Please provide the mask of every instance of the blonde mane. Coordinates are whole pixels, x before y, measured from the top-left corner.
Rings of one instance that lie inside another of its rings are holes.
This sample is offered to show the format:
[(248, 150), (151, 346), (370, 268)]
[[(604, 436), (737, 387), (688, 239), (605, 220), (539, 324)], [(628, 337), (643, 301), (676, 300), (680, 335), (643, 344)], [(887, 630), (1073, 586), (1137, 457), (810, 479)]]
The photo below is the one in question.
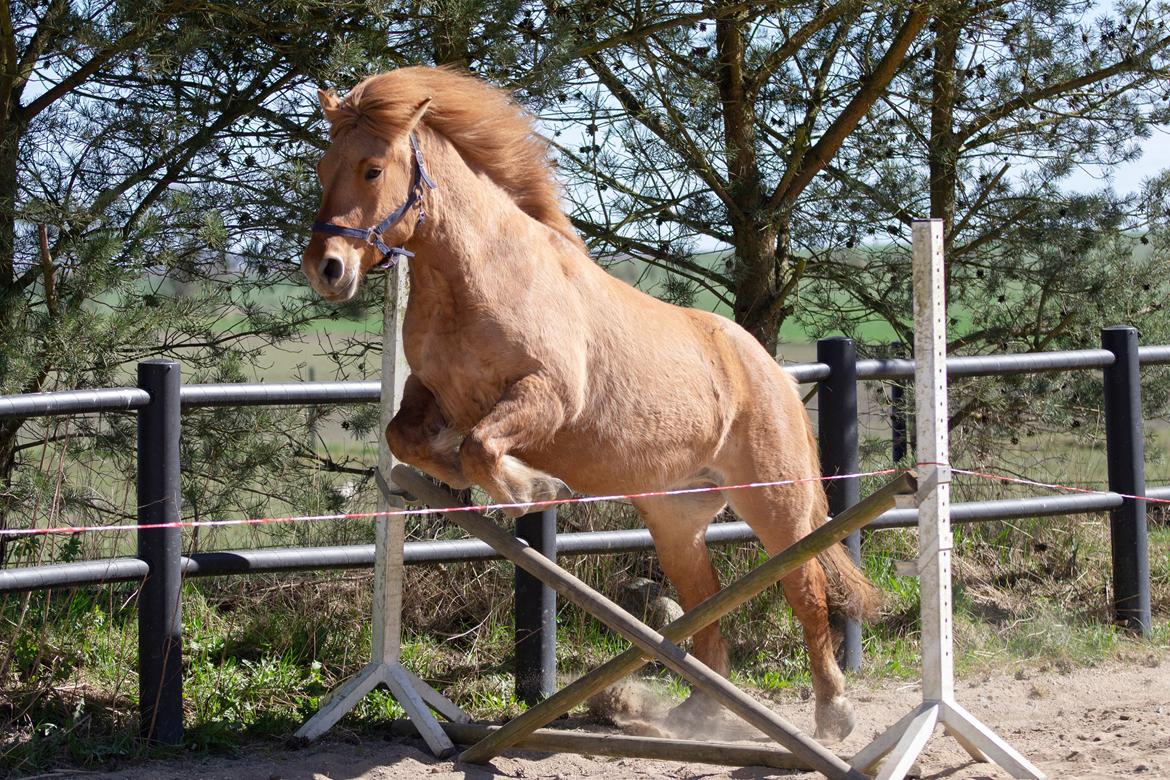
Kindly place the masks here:
[(525, 213), (565, 236), (584, 252), (586, 248), (559, 204), (559, 190), (549, 165), (547, 144), (534, 130), (531, 117), (502, 90), (489, 85), (468, 74), (452, 69), (415, 66), (373, 76), (356, 85), (337, 107), (325, 110), (334, 138), (356, 126), (387, 140), (395, 139), (408, 122), (415, 107), (428, 98), (433, 99), (421, 123), (444, 135), (471, 165), (481, 168), (502, 187)]

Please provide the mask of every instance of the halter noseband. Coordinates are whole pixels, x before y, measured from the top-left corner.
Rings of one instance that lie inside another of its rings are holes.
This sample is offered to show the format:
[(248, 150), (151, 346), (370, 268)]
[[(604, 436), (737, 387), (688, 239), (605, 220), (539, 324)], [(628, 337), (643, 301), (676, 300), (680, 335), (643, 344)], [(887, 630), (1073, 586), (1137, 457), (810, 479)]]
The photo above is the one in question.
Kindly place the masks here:
[(423, 184), (434, 190), (438, 187), (426, 170), (423, 156), (414, 132), (410, 132), (409, 139), (413, 154), (412, 178), (409, 193), (405, 202), (390, 214), (376, 226), (367, 228), (354, 228), (337, 225), (330, 222), (314, 222), (311, 228), (312, 232), (359, 239), (375, 246), (383, 255), (382, 260), (373, 268), (383, 270), (391, 268), (398, 263), (400, 257), (414, 257), (413, 253), (403, 247), (390, 247), (383, 242), (382, 235), (393, 227), (417, 204), (419, 208), (418, 224), (422, 224), (426, 218), (421, 202)]

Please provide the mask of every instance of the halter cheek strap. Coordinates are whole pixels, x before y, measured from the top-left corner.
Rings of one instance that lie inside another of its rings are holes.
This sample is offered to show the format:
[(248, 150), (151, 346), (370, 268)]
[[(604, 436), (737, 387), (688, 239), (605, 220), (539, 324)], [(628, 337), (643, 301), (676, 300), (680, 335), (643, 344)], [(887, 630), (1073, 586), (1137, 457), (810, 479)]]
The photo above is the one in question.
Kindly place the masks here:
[(413, 154), (412, 178), (409, 192), (406, 201), (375, 226), (366, 228), (356, 228), (337, 225), (331, 222), (314, 222), (310, 230), (315, 233), (353, 238), (364, 241), (372, 245), (382, 253), (382, 259), (375, 269), (384, 270), (391, 268), (403, 257), (414, 257), (413, 253), (401, 246), (393, 247), (387, 245), (383, 240), (383, 234), (399, 223), (412, 208), (418, 205), (419, 211), (417, 225), (425, 222), (426, 216), (421, 202), (424, 184), (428, 189), (436, 189), (437, 185), (426, 170), (424, 159), (415, 134), (411, 132), (409, 139)]

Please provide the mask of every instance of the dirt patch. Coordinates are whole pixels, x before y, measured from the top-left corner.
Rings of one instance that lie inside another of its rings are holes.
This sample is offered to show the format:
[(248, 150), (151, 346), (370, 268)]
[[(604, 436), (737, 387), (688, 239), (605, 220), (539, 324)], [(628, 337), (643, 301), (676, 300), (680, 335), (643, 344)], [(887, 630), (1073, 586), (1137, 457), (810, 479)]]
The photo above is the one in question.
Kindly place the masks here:
[[(1160, 650), (1084, 669), (1024, 669), (1016, 672), (979, 675), (957, 682), (956, 700), (1054, 778), (1170, 778), (1170, 652)], [(647, 777), (748, 779), (781, 776), (810, 779), (813, 775), (758, 768), (728, 768), (663, 761), (594, 758), (563, 754), (510, 753), (483, 767), (435, 760), (417, 739), (367, 740), (328, 741), (296, 751), (261, 748), (244, 749), (239, 758), (197, 758), (144, 764), (104, 773), (78, 773), (89, 780), (174, 780), (178, 778), (285, 780), (416, 780), (423, 776), (440, 780), (451, 778), (643, 778)], [(852, 685), (852, 698), (858, 712), (858, 729), (836, 748), (841, 753), (850, 755), (921, 700), (917, 684), (880, 683), (868, 686), (864, 681)], [(956, 743), (938, 729), (919, 762), (925, 778), (1008, 778), (993, 765), (973, 763)], [(812, 704), (794, 699), (768, 702), (811, 734)]]

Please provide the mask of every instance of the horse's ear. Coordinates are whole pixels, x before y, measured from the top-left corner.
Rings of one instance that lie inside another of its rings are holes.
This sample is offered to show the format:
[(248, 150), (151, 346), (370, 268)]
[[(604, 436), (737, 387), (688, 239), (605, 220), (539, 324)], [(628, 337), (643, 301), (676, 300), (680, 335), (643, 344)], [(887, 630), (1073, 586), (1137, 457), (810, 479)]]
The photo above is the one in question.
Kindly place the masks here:
[(425, 114), (433, 100), (433, 97), (428, 97), (423, 100), (415, 107), (407, 124), (408, 132), (414, 130)]
[(338, 107), (340, 101), (336, 94), (332, 89), (328, 90), (324, 90), (319, 88), (317, 94), (320, 104), (323, 110), (327, 115)]

